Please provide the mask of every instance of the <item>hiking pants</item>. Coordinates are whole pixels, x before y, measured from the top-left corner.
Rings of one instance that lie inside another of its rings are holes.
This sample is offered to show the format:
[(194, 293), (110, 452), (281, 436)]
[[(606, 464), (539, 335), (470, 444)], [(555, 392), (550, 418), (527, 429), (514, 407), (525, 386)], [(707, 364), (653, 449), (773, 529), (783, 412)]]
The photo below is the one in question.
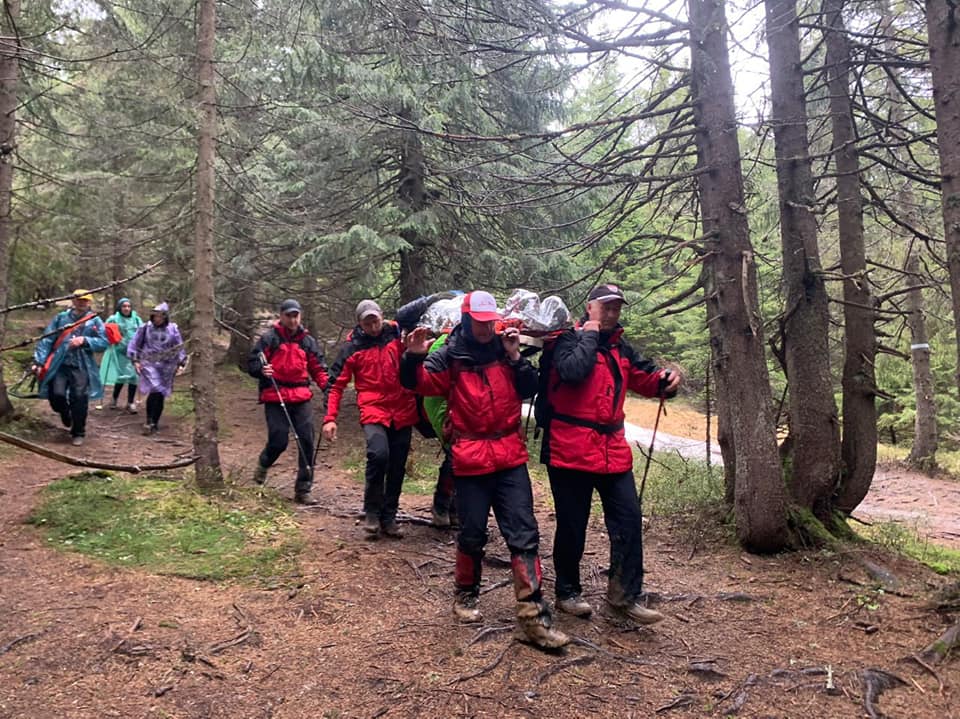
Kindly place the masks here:
[[(517, 467), (483, 475), (454, 477), (457, 511), (460, 525), (455, 579), (457, 591), (475, 594), (479, 592), (482, 559), (488, 538), (487, 525), (491, 507), (499, 528), (511, 553), (518, 599), (523, 592), (523, 600), (539, 601), (539, 561), (538, 557), (539, 531), (533, 508), (532, 490), (526, 464)], [(532, 576), (520, 583), (518, 577), (532, 572)], [(520, 584), (529, 585), (535, 579), (534, 585), (521, 590)], [(536, 571), (526, 569), (527, 565), (536, 566)]]
[(547, 466), (555, 506), (556, 526), (553, 555), (556, 578), (556, 596), (559, 601), (583, 592), (580, 580), (580, 562), (583, 555), (593, 493), (595, 488), (601, 499), (610, 546), (608, 585), (608, 600), (616, 606), (623, 606), (637, 600), (642, 594), (643, 571), (642, 519), (633, 472), (601, 474)]
[[(298, 454), (298, 470), (295, 486), (295, 493), (309, 493), (313, 484), (312, 456), (314, 439), (313, 410), (311, 401), (285, 404), (299, 441), (299, 448), (295, 445), (293, 449)], [(267, 443), (259, 457), (260, 466), (267, 468), (273, 465), (288, 446), (290, 439), (290, 424), (280, 403), (267, 401), (264, 405), (268, 434)]]
[(145, 410), (148, 424), (157, 427), (165, 405), (165, 398), (162, 392), (152, 392), (147, 395)]
[(88, 414), (89, 398), (88, 394), (89, 380), (86, 370), (81, 366), (61, 365), (50, 383), (48, 393), (48, 400), (51, 407), (65, 420), (69, 418), (71, 423), (70, 430), (71, 435), (75, 437), (85, 437), (85, 427)]
[(449, 448), (444, 447), (443, 451), (444, 455), (444, 459), (438, 470), (438, 476), (433, 499), (433, 507), (436, 512), (445, 514), (455, 509), (454, 479), (452, 465), (452, 456)]
[(412, 435), (412, 427), (398, 429), (380, 424), (364, 424), (363, 429), (366, 440), (366, 460), (364, 502), (363, 508), (365, 515), (378, 517), (382, 526), (394, 521), (398, 510), (399, 502)]

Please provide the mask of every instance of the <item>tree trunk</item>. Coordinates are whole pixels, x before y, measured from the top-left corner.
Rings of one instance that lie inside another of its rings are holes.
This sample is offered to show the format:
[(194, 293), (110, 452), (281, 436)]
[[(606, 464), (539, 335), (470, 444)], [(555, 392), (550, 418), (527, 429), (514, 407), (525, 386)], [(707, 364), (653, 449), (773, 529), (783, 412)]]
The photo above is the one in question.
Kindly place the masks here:
[(213, 63), (216, 19), (216, 0), (200, 0), (197, 48), (200, 119), (198, 134), (198, 148), (194, 261), (194, 294), (195, 308), (191, 338), (193, 345), (192, 391), (195, 409), (195, 422), (193, 439), (194, 451), (197, 457), (196, 474), (198, 485), (208, 487), (223, 484), (218, 447), (218, 428), (215, 391), (214, 322), (214, 216), (215, 146), (217, 131), (216, 89)]
[(254, 281), (248, 280), (246, 284), (236, 293), (233, 308), (237, 314), (230, 314), (229, 323), (236, 331), (230, 331), (230, 341), (225, 360), (229, 364), (237, 366), (246, 371), (248, 355), (254, 343), (255, 323), (254, 315), (255, 311), (256, 287)]
[(907, 463), (925, 472), (936, 470), (936, 454), (938, 446), (937, 412), (934, 386), (930, 358), (930, 349), (926, 326), (921, 285), (923, 281), (920, 271), (917, 243), (911, 243), (906, 265), (907, 281), (910, 291), (907, 296), (909, 311), (907, 321), (911, 335), (911, 359), (913, 371), (913, 382), (916, 401), (915, 431), (912, 449), (907, 458)]
[(944, 235), (950, 280), (957, 354), (955, 382), (960, 392), (960, 74), (957, 70), (960, 66), (960, 5), (943, 0), (926, 0), (926, 11), (940, 168)]
[[(695, 117), (699, 166), (711, 169), (699, 179), (700, 204), (705, 234), (711, 237), (711, 253), (704, 267), (710, 276), (707, 305), (718, 408), (721, 422), (721, 446), (726, 464), (729, 454), (733, 454), (734, 502), (738, 538), (743, 546), (751, 551), (774, 552), (787, 546), (787, 492), (781, 476), (757, 290), (756, 273), (746, 214), (734, 100), (727, 45), (727, 25), (723, 0), (690, 0), (692, 93), (695, 99)], [(732, 447), (724, 450), (726, 434)]]
[[(17, 91), (19, 72), (20, 39), (16, 25), (20, 11), (20, 0), (4, 0), (0, 25), (3, 41), (0, 45), (0, 308), (5, 308), (8, 303), (9, 252), (12, 232), (12, 192), (16, 137), (16, 123)], [(3, 364), (0, 360), (0, 419), (13, 414), (13, 408), (9, 399), (3, 373)], [(6, 313), (0, 313), (0, 346), (5, 338)]]
[[(420, 136), (414, 131), (405, 131), (401, 156), (401, 171), (399, 181), (398, 196), (408, 215), (422, 211), (426, 206), (425, 171), (425, 163)], [(399, 234), (411, 247), (400, 252), (400, 264), (399, 287), (401, 305), (428, 293), (428, 280), (425, 254), (431, 243), (414, 229), (405, 229)], [(402, 116), (409, 119), (409, 113), (405, 112)]]
[(813, 214), (814, 193), (809, 149), (796, 0), (765, 0), (767, 40), (769, 48), (772, 105), (783, 263), (783, 283), (786, 296), (783, 345), (789, 389), (790, 447), (788, 484), (797, 504), (812, 511), (820, 519), (829, 519), (840, 466), (840, 443), (837, 411), (833, 396), (828, 349), (828, 297), (823, 279), (819, 253), (816, 221)]
[[(923, 471), (935, 470), (938, 443), (937, 410), (922, 287), (923, 277), (920, 273), (920, 253), (922, 249), (920, 239), (901, 230), (894, 230), (894, 237), (898, 244), (907, 248), (907, 255), (904, 263), (906, 275), (905, 281), (910, 289), (907, 295), (909, 313), (906, 320), (911, 333), (911, 360), (915, 401), (915, 426), (913, 445), (906, 462)], [(890, 200), (897, 213), (908, 218), (908, 226), (919, 227), (918, 206), (910, 178), (903, 178), (899, 191)], [(886, 83), (891, 124), (902, 124), (904, 112), (898, 89), (892, 78), (888, 77)], [(881, 24), (885, 37), (893, 38), (894, 16), (887, 1), (880, 2)], [(889, 39), (884, 42), (886, 51), (895, 52), (894, 42)], [(902, 148), (892, 150), (896, 156), (905, 155)], [(904, 164), (908, 158), (902, 157)]]
[(845, 354), (842, 379), (842, 408), (841, 477), (834, 501), (836, 508), (848, 514), (859, 505), (868, 492), (875, 471), (877, 446), (877, 414), (875, 400), (876, 381), (874, 372), (876, 347), (874, 299), (869, 287), (864, 240), (859, 158), (854, 128), (849, 79), (850, 51), (842, 13), (844, 0), (824, 0), (826, 59), (833, 141), (833, 155), (836, 168), (839, 242), (843, 279)]

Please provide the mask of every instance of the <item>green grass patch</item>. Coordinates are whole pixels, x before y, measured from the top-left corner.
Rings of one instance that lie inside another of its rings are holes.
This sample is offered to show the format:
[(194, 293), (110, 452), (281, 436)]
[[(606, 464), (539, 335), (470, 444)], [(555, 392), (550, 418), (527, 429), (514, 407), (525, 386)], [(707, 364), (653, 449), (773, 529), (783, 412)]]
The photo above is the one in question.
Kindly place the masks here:
[[(955, 478), (960, 478), (960, 450), (949, 451), (941, 449), (936, 452), (937, 465), (941, 470)], [(877, 459), (879, 463), (905, 462), (910, 452), (910, 446), (898, 446), (879, 444)]]
[[(694, 513), (698, 515), (707, 510), (716, 508), (723, 500), (723, 468), (713, 467), (709, 473), (704, 462), (686, 460), (675, 454), (655, 454), (648, 473), (643, 500), (645, 514), (664, 516), (670, 516)], [(639, 489), (646, 460), (639, 458), (634, 469)]]
[(890, 550), (912, 558), (926, 565), (941, 575), (960, 575), (960, 550), (948, 548), (931, 542), (920, 535), (917, 528), (897, 522), (882, 522), (866, 526), (850, 523), (851, 528), (861, 537)]
[(40, 504), (27, 521), (42, 529), (53, 546), (95, 557), (111, 565), (142, 568), (152, 572), (205, 580), (248, 579), (275, 582), (278, 577), (295, 573), (297, 556), (303, 546), (299, 528), (289, 508), (253, 490), (232, 490), (220, 495), (207, 495), (176, 482), (88, 474), (56, 481), (43, 490)]
[(194, 404), (191, 390), (188, 387), (183, 389), (175, 389), (169, 398), (166, 399), (164, 407), (164, 414), (179, 418), (190, 416), (194, 413)]

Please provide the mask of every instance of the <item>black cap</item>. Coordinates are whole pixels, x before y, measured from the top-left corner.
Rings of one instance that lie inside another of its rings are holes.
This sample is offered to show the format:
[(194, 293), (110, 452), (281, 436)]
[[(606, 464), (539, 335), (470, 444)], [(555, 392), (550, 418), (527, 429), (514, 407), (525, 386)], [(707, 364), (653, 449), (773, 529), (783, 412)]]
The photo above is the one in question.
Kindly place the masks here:
[(294, 299), (285, 299), (280, 305), (280, 313), (285, 314), (293, 312), (302, 312), (301, 305)]
[(588, 301), (597, 301), (601, 302), (620, 301), (626, 304), (627, 302), (622, 291), (617, 285), (611, 284), (602, 284), (594, 288), (588, 296)]

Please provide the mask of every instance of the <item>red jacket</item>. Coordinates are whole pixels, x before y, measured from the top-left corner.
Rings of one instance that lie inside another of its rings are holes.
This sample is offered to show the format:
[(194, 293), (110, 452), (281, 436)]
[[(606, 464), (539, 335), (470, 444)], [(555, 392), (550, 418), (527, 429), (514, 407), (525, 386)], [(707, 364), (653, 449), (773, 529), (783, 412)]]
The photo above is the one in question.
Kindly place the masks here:
[(405, 386), (425, 396), (445, 396), (449, 402), (444, 434), (451, 446), (454, 475), (475, 477), (524, 465), (528, 459), (521, 423), (521, 401), (536, 394), (537, 382), (536, 370), (524, 357), (515, 363), (507, 358), (498, 337), (490, 345), (482, 346), (466, 341), (460, 325), (453, 330), (447, 343), (427, 356), (405, 353), (401, 363), (401, 380)]
[(647, 397), (658, 397), (667, 383), (664, 371), (639, 355), (622, 337), (622, 328), (618, 328), (602, 341), (600, 333), (575, 329), (562, 334), (551, 349), (546, 350), (541, 360), (540, 398), (537, 403), (537, 421), (546, 430), (541, 451), (541, 462), (550, 466), (596, 473), (623, 473), (633, 468), (633, 455), (624, 435), (624, 400), (628, 389)]
[[(259, 380), (259, 401), (265, 403), (279, 403), (281, 396), (285, 403), (299, 403), (309, 401), (313, 393), (310, 387), (310, 377), (322, 389), (327, 385), (328, 377), (322, 351), (317, 340), (302, 327), (292, 334), (278, 322), (262, 335), (248, 357), (248, 372)], [(261, 352), (274, 369), (273, 380), (262, 375)], [(274, 382), (280, 390), (280, 396), (274, 387)]]
[(380, 424), (400, 429), (416, 424), (419, 418), (414, 394), (400, 386), (399, 375), (400, 356), (403, 351), (398, 324), (394, 322), (384, 322), (381, 334), (376, 337), (368, 336), (358, 325), (352, 332), (331, 370), (327, 393), (327, 404), (324, 422), (336, 421), (344, 389), (353, 378), (356, 391), (361, 424)]

